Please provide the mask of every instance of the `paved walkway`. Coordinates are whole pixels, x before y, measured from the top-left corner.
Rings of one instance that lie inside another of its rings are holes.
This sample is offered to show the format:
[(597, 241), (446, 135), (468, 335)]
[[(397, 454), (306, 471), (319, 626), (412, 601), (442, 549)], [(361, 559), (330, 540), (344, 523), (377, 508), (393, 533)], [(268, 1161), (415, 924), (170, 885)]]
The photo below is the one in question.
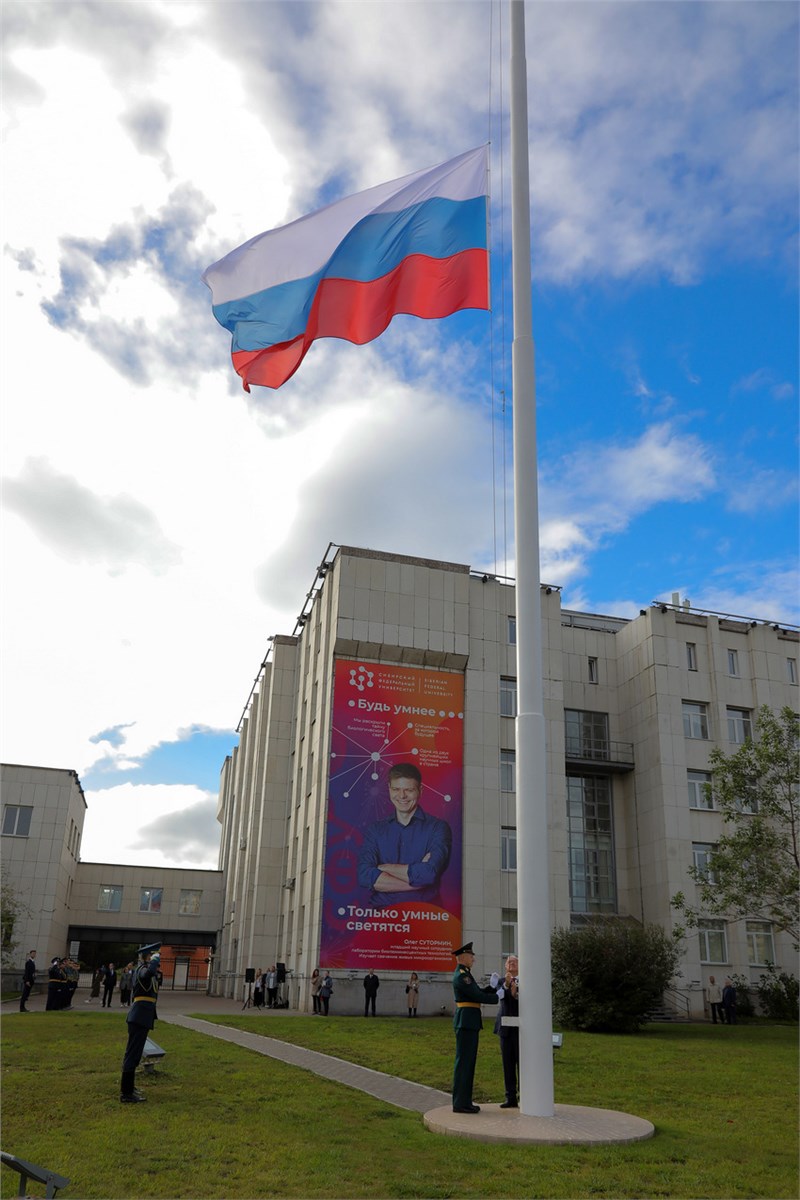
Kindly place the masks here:
[(398, 1107), (423, 1113), (451, 1102), (447, 1093), (348, 1062), (335, 1057), (271, 1038), (265, 1034), (247, 1032), (179, 1014), (164, 1014), (161, 1019), (194, 1031), (216, 1037), (364, 1092)]

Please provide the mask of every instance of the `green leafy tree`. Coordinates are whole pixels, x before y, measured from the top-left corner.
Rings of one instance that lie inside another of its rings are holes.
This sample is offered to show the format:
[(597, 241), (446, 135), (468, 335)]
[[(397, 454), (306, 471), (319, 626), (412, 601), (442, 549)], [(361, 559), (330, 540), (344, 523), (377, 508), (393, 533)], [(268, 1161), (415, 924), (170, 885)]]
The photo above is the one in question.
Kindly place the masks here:
[(587, 1031), (628, 1033), (637, 1031), (647, 1020), (647, 1014), (659, 1001), (677, 970), (680, 953), (678, 941), (657, 925), (645, 925), (611, 918), (596, 920), (579, 929), (556, 929), (551, 940), (553, 1009), (556, 1021), (568, 1028)]
[(770, 921), (774, 927), (789, 934), (796, 949), (800, 944), (800, 930), (798, 922), (798, 889), (800, 885), (800, 778), (798, 768), (800, 716), (787, 706), (778, 715), (764, 705), (755, 722), (754, 737), (729, 756), (716, 747), (709, 753), (712, 772), (711, 791), (724, 820), (726, 831), (715, 846), (705, 871), (691, 866), (687, 872), (698, 885), (698, 903), (692, 906), (683, 892), (676, 893), (671, 902), (691, 929), (707, 916)]
[(0, 963), (4, 970), (10, 967), (13, 963), (14, 955), (19, 943), (18, 933), (20, 917), (28, 911), (16, 892), (7, 879), (3, 877), (0, 881), (0, 933), (1, 937), (0, 954)]
[(768, 964), (767, 972), (761, 974), (757, 989), (758, 998), (765, 1015), (772, 1020), (796, 1022), (800, 1019), (800, 985), (796, 977), (785, 972), (778, 973), (773, 964)]

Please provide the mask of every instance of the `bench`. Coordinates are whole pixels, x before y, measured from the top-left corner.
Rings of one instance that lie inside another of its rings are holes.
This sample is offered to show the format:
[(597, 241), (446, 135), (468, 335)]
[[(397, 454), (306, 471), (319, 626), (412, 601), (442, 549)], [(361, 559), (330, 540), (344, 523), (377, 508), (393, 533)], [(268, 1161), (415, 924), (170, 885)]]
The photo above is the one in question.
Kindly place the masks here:
[(27, 1183), (29, 1179), (46, 1185), (46, 1198), (55, 1197), (59, 1189), (67, 1187), (71, 1183), (69, 1179), (45, 1168), (41, 1167), (19, 1158), (9, 1153), (0, 1151), (0, 1161), (5, 1165), (18, 1172), (21, 1176), (18, 1197), (25, 1197), (27, 1193)]

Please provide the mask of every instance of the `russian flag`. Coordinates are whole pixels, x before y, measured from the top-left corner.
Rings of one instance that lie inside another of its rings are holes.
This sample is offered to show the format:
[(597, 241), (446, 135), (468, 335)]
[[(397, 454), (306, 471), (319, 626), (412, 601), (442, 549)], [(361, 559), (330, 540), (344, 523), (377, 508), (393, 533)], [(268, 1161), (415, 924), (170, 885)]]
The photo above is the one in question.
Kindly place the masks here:
[(487, 220), (488, 149), (485, 145), (431, 169), (424, 170), (347, 197), (285, 226), (258, 235), (208, 268), (201, 277), (211, 290), (214, 316), (232, 335), (232, 361), (246, 391), (252, 383), (277, 389), (294, 374), (315, 338), (336, 337), (361, 345), (378, 337), (398, 312), (425, 318), (443, 318), (462, 308), (489, 309)]

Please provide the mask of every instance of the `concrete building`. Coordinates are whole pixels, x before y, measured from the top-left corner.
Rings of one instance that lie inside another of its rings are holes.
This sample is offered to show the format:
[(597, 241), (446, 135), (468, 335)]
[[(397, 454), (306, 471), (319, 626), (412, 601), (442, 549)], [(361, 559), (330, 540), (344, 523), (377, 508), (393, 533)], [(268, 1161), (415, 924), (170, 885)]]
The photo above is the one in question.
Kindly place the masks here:
[[(310, 1010), (309, 980), (314, 967), (331, 967), (335, 982), (334, 1012), (359, 1012), (364, 1002), (362, 979), (369, 964), (380, 974), (379, 1012), (405, 1012), (405, 983), (412, 969), (421, 976), (420, 1015), (451, 1011), (451, 947), (460, 939), (475, 941), (479, 970), (491, 970), (516, 946), (517, 924), (515, 778), (516, 632), (514, 582), (453, 564), (330, 545), (290, 634), (274, 636), (242, 716), (239, 745), (221, 768), (218, 816), (222, 828), (218, 872), (80, 862), (86, 804), (75, 772), (23, 766), (2, 767), (4, 874), (23, 902), (16, 966), (34, 946), (41, 966), (76, 943), (163, 940), (173, 946), (176, 978), (181, 954), (204, 946), (216, 951), (211, 986), (220, 995), (243, 996), (247, 969), (283, 963), (288, 976), (280, 994), (295, 1008)], [(652, 603), (631, 620), (562, 609), (558, 587), (541, 587), (551, 921), (564, 927), (604, 914), (672, 927), (671, 896), (695, 888), (686, 870), (703, 862), (722, 831), (722, 819), (706, 795), (711, 747), (729, 751), (747, 737), (758, 708), (798, 707), (798, 629), (696, 610), (676, 596), (671, 604)], [(762, 922), (711, 921), (687, 939), (684, 961), (669, 1000), (679, 1012), (701, 1015), (707, 978), (735, 973), (757, 979), (767, 959), (794, 971), (796, 958), (788, 939)], [(423, 860), (385, 899), (379, 867), (365, 861), (365, 849), (393, 815), (390, 769), (418, 765), (420, 806), (444, 840), (438, 874)]]
[[(350, 827), (337, 786), (344, 689), (408, 681), (410, 671), (434, 686), (456, 677), (463, 681), (463, 713), (416, 706), (417, 740), (426, 736), (421, 720), (463, 738), (460, 844), (454, 846), (447, 871), (459, 870), (461, 907), (435, 937), (416, 942), (406, 960), (398, 925), (384, 923), (384, 942), (396, 947), (381, 970), (380, 1009), (403, 1012), (405, 979), (425, 944), (436, 954), (447, 945), (449, 932), (475, 941), (480, 969), (492, 969), (516, 944), (517, 910), (515, 788), (515, 592), (512, 582), (470, 570), (468, 566), (330, 545), (290, 636), (274, 636), (241, 721), (239, 745), (222, 770), (219, 811), (224, 898), (216, 987), (233, 995), (249, 966), (285, 963), (290, 1006), (309, 1009), (309, 978), (315, 966), (334, 967), (337, 1012), (358, 1011), (363, 1003), (361, 980), (372, 953), (380, 961), (380, 939), (356, 948), (345, 928), (376, 923), (377, 909), (354, 907), (356, 859), (365, 828)], [(671, 897), (680, 890), (694, 893), (687, 868), (700, 863), (721, 833), (721, 817), (706, 796), (711, 747), (729, 751), (747, 737), (758, 708), (797, 707), (798, 631), (762, 621), (693, 610), (687, 601), (649, 605), (634, 620), (563, 610), (558, 587), (541, 587), (547, 756), (551, 915), (553, 926), (573, 925), (601, 913), (672, 927)], [(701, 1015), (708, 974), (757, 976), (768, 958), (793, 969), (794, 955), (787, 938), (763, 923), (712, 921), (687, 939), (684, 962), (671, 1001), (679, 1011)], [(362, 749), (377, 795), (393, 755), (383, 750), (397, 735), (387, 705), (357, 697), (346, 704), (364, 706)], [(450, 1007), (449, 971), (423, 968), (420, 1013)], [(387, 711), (387, 736), (370, 743), (375, 708)], [(339, 860), (331, 858), (331, 842), (342, 841)], [(419, 750), (430, 765), (440, 752)]]
[(14, 966), (21, 972), (28, 950), (37, 949), (39, 979), (45, 979), (50, 957), (73, 951), (77, 957), (79, 946), (118, 943), (142, 944), (159, 937), (168, 948), (170, 985), (183, 985), (194, 950), (214, 950), (221, 921), (223, 875), (216, 871), (81, 862), (80, 849), (87, 807), (80, 781), (74, 771), (4, 763), (0, 768), (3, 808), (2, 841), (3, 876), (20, 902), (21, 910), (15, 931), (16, 949), (12, 970), (5, 975), (10, 984)]

